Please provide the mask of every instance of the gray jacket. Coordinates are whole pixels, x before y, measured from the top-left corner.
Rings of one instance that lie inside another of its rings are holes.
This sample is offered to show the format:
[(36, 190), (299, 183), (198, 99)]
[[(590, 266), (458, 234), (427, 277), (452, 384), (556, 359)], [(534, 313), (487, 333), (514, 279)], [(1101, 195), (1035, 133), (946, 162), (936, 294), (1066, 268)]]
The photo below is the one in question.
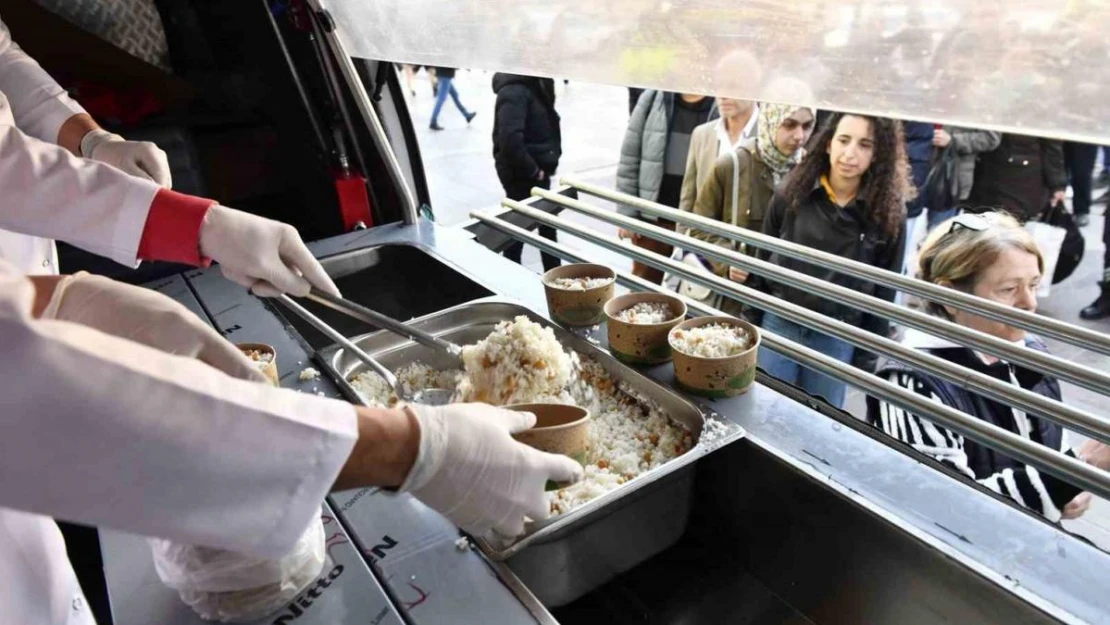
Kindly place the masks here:
[[(617, 191), (655, 202), (658, 198), (664, 174), (664, 161), (670, 129), (670, 123), (674, 113), (674, 93), (647, 89), (641, 95), (631, 115), (622, 144), (617, 176)], [(619, 214), (639, 218), (640, 214), (636, 209), (623, 205), (618, 205)], [(708, 118), (714, 119), (718, 116), (715, 105)]]
[(977, 157), (979, 153), (992, 151), (1000, 145), (1002, 133), (991, 131), (952, 127), (946, 127), (952, 138), (959, 160), (959, 199), (962, 201), (967, 199), (971, 191), (974, 181), (974, 175)]

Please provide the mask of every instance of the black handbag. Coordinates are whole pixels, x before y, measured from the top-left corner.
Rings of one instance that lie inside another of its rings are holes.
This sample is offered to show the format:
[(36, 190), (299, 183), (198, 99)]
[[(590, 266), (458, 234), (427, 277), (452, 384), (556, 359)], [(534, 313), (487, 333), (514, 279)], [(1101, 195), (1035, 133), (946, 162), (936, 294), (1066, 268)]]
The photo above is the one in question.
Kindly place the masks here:
[(920, 195), (918, 199), (920, 205), (932, 211), (942, 211), (957, 206), (959, 202), (958, 156), (952, 144), (944, 148), (936, 148), (931, 159), (930, 169), (926, 178), (919, 191)]
[(1047, 207), (1040, 217), (1040, 221), (1052, 226), (1063, 228), (1066, 232), (1052, 280), (1052, 284), (1057, 284), (1069, 277), (1080, 263), (1084, 254), (1085, 242), (1073, 215), (1065, 210), (1062, 202), (1053, 207)]

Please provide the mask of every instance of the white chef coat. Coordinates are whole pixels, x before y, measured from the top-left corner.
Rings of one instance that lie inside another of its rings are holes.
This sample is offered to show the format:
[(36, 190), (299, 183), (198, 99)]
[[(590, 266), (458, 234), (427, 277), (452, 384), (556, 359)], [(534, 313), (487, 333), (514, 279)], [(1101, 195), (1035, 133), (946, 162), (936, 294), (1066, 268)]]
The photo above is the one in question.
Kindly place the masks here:
[[(56, 143), (60, 126), (73, 115), (85, 112), (38, 64), (14, 43), (6, 26), (0, 20), (0, 94), (7, 95), (9, 111), (8, 115), (14, 118), (14, 123), (26, 134), (48, 143)], [(0, 229), (0, 255), (26, 274), (58, 274), (57, 250), (53, 240)], [(0, 187), (5, 193), (8, 187), (5, 183)], [(13, 123), (10, 118), (0, 123)], [(54, 217), (46, 214), (45, 219)]]
[[(350, 404), (233, 379), (196, 360), (174, 356), (71, 323), (29, 318), (34, 291), (30, 281), (11, 265), (0, 260), (0, 522), (0, 623), (49, 625), (93, 623), (52, 517), (269, 557), (283, 555), (306, 528), (354, 444), (357, 433), (355, 413)], [(0, 228), (66, 241), (132, 266), (156, 185), (106, 165), (76, 157), (60, 147), (42, 142), (16, 129), (6, 98), (0, 97)]]

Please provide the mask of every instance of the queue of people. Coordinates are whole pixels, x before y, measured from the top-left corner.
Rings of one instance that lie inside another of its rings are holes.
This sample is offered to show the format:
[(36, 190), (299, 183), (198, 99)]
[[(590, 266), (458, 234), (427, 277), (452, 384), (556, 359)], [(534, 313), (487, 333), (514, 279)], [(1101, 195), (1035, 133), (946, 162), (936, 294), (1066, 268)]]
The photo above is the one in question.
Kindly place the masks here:
[[(1020, 222), (1039, 218), (1045, 209), (1062, 203), (1069, 178), (1079, 194), (1088, 194), (1081, 176), (1065, 175), (1065, 150), (1059, 142), (974, 129), (925, 124), (906, 124), (867, 116), (831, 113), (810, 141), (816, 112), (803, 107), (766, 103), (737, 106), (724, 97), (718, 101), (721, 117), (693, 129), (678, 208), (892, 271), (908, 273), (933, 284), (958, 289), (1024, 310), (1036, 310), (1036, 292), (1046, 265), (1040, 248)], [(1038, 443), (1110, 471), (1110, 448), (1096, 441), (1065, 449), (1063, 429), (1051, 422), (1019, 412), (936, 377), (929, 376), (773, 314), (744, 307), (729, 298), (713, 299), (710, 290), (689, 288), (680, 281), (681, 293), (758, 323), (766, 330), (814, 349)], [(866, 418), (872, 425), (1052, 521), (1080, 518), (1090, 506), (1091, 495), (922, 418), (868, 396)], [(909, 328), (901, 338), (904, 344), (1056, 400), (1062, 400), (1061, 386), (1055, 379)], [(895, 336), (888, 321), (732, 266), (685, 253), (683, 261), (882, 336)], [(739, 244), (731, 239), (690, 228), (690, 235), (830, 282), (892, 301), (894, 290), (839, 274), (835, 270)], [(768, 373), (843, 408), (847, 385), (763, 348), (759, 365)], [(1044, 343), (1021, 330), (931, 302), (922, 303), (927, 313), (1044, 352)], [(618, 187), (637, 196), (664, 202), (665, 194), (644, 183), (645, 152), (640, 152), (640, 170), (623, 164)], [(954, 159), (955, 167), (946, 194), (914, 198), (932, 182), (932, 173), (942, 155)], [(642, 120), (632, 119), (622, 155), (630, 156), (628, 136), (641, 150), (646, 144)], [(660, 138), (675, 138), (656, 129), (652, 154), (671, 149)], [(635, 239), (634, 243), (667, 255), (670, 247)], [(1090, 174), (1094, 159), (1080, 160), (1078, 167)], [(743, 138), (753, 120), (758, 129), (753, 140)], [(661, 94), (649, 91), (640, 96), (665, 103)], [(642, 114), (650, 109), (642, 99), (636, 109)]]

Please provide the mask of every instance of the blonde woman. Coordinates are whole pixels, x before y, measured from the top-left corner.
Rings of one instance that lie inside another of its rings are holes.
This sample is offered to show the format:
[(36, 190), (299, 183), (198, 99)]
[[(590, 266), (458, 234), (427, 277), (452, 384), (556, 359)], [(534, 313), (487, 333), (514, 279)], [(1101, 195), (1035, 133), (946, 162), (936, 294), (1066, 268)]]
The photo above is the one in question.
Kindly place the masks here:
[[(999, 211), (975, 215), (961, 215), (942, 223), (925, 239), (919, 258), (918, 278), (1026, 311), (1037, 310), (1036, 290), (1044, 267), (1042, 255), (1031, 237), (1013, 217)], [(1090, 495), (1071, 485), (917, 416), (868, 396), (868, 421), (888, 434), (933, 457), (993, 491), (1006, 496), (1053, 521), (1080, 517), (1089, 505)], [(1061, 426), (973, 393), (962, 386), (889, 362), (878, 373), (894, 383), (1052, 449), (1064, 450)], [(910, 328), (902, 341), (909, 346), (1052, 399), (1061, 400), (1060, 384), (1055, 378)], [(1021, 329), (933, 302), (926, 302), (928, 312), (958, 324), (1040, 351), (1047, 351), (1042, 341)], [(1100, 443), (1087, 443), (1077, 449), (1065, 451), (1105, 470), (1110, 468), (1110, 450)]]

